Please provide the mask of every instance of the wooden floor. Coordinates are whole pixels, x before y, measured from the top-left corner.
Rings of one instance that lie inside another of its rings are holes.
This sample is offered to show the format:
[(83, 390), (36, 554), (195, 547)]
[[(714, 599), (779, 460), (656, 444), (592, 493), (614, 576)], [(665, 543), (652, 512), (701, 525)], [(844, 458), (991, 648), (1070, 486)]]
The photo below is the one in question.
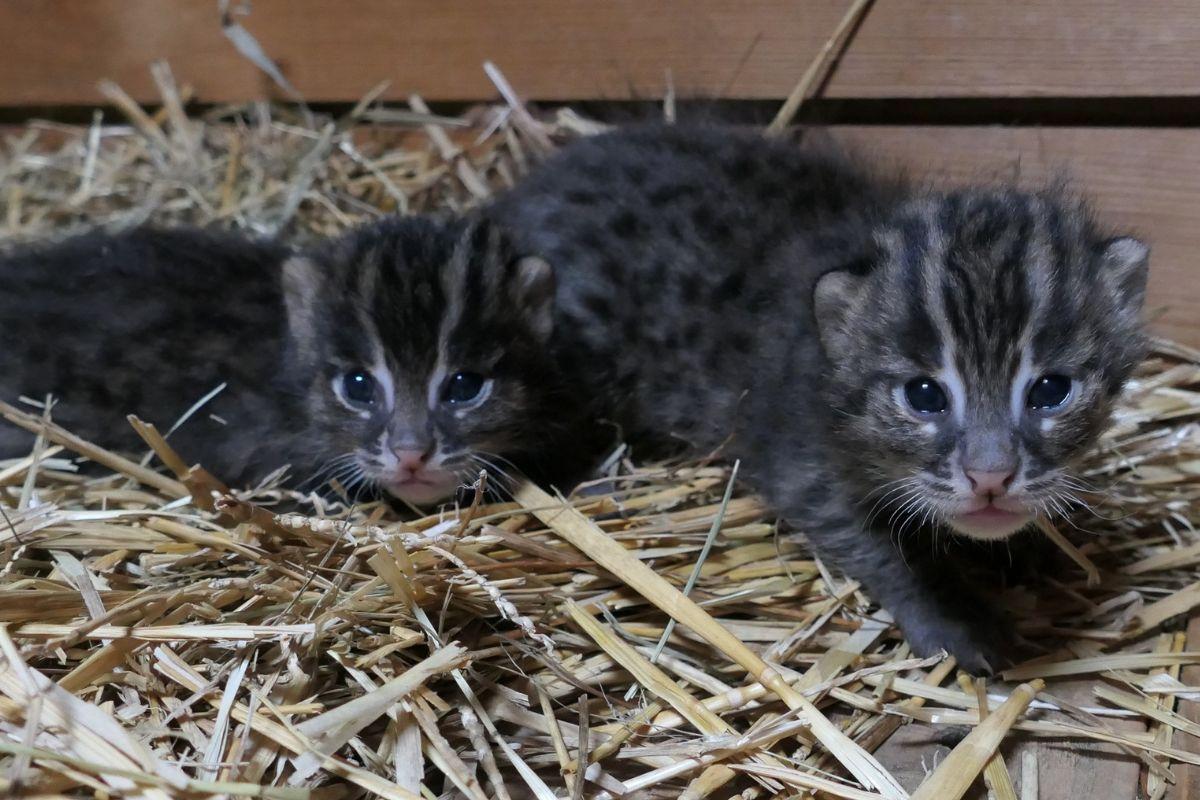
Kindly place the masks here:
[[(1002, 751), (1019, 800), (1140, 800), (1145, 797), (1146, 773), (1138, 759), (1122, 752), (1115, 745), (1026, 737), (1006, 746)], [(913, 790), (950, 751), (956, 741), (946, 727), (915, 723), (901, 727), (875, 754), (909, 792)], [(1163, 800), (1200, 800), (1200, 767), (1177, 765), (1173, 768), (1176, 784), (1167, 787)], [(1078, 705), (1097, 705), (1089, 681), (1057, 681), (1047, 687), (1047, 694)], [(1187, 650), (1200, 650), (1200, 615), (1195, 615), (1189, 623)], [(1200, 754), (1200, 738), (1176, 734), (1172, 746)], [(1177, 710), (1190, 720), (1200, 722), (1200, 703), (1183, 701)], [(1144, 732), (1145, 726), (1136, 721), (1106, 720), (1113, 728), (1130, 732)], [(1188, 686), (1200, 685), (1200, 665), (1182, 670), (1181, 679)], [(982, 782), (978, 780), (966, 800), (988, 800), (988, 794)]]
[[(1133, 800), (1138, 797), (1141, 766), (1137, 759), (1122, 753), (1115, 746), (1098, 744), (1026, 738), (1004, 749), (1005, 760), (1019, 798), (1034, 800)], [(948, 753), (955, 743), (946, 727), (914, 723), (901, 728), (876, 754), (880, 760), (909, 791), (913, 790)], [(1046, 690), (1055, 696), (1080, 705), (1095, 705), (1089, 681), (1057, 682)], [(987, 800), (987, 791), (980, 780), (967, 797), (971, 800)], [(1140, 723), (1114, 721), (1114, 727), (1135, 731), (1145, 730)]]
[[(1200, 767), (1188, 766), (1181, 766), (1176, 769), (1177, 784), (1167, 795), (1168, 800), (1200, 800)], [(1194, 614), (1190, 619), (1188, 627), (1188, 650), (1200, 649), (1200, 614)], [(1200, 722), (1200, 702), (1180, 702), (1180, 711), (1186, 718), (1195, 722)], [(1200, 666), (1191, 666), (1183, 669), (1181, 673), (1181, 681), (1190, 686), (1200, 685)], [(1200, 753), (1200, 738), (1184, 736), (1177, 741), (1178, 746), (1190, 752)]]

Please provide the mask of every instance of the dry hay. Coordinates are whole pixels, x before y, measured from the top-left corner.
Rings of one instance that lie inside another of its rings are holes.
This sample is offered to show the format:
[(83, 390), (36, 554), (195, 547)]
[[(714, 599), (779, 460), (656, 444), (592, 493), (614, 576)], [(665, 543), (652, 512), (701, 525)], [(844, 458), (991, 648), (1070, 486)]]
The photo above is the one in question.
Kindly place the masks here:
[[(296, 513), (275, 513), (295, 497), (269, 487), (233, 493), (157, 446), (172, 475), (100, 452), (14, 407), (3, 415), (45, 432), (30, 457), (0, 466), (3, 556), (0, 586), (0, 754), (5, 794), (155, 797), (201, 796), (446, 798), (785, 796), (874, 797), (902, 794), (870, 754), (910, 719), (972, 728), (915, 797), (954, 798), (982, 772), (998, 798), (1016, 797), (996, 745), (1023, 736), (1055, 736), (1067, 747), (1108, 741), (1140, 760), (1148, 793), (1159, 797), (1200, 729), (1176, 710), (1197, 696), (1179, 680), (1181, 666), (1200, 663), (1200, 646), (1180, 632), (1179, 616), (1200, 604), (1197, 494), (1200, 490), (1200, 354), (1162, 342), (1131, 387), (1127, 403), (1082, 476), (1097, 488), (1068, 529), (1079, 565), (1016, 595), (1027, 636), (1051, 653), (986, 686), (955, 678), (952, 659), (914, 659), (889, 623), (853, 585), (830, 574), (797, 536), (780, 536), (770, 513), (719, 464), (640, 468), (615, 457), (607, 469), (620, 480), (564, 502), (525, 486), (511, 503), (477, 503), (418, 519), (400, 519), (379, 504), (350, 508), (313, 500)], [(185, 118), (168, 75), (160, 71), (167, 102), (155, 117), (128, 106), (133, 125), (31, 125), (7, 136), (0, 162), (8, 239), (58, 233), (87, 223), (188, 222), (320, 236), (390, 211), (464, 207), (512, 179), (531, 156), (591, 127), (567, 112), (539, 123), (518, 106), (483, 109), (449, 137), (416, 99), (408, 116), (364, 104), (345, 120), (321, 119), (262, 105)], [(1080, 707), (1055, 696), (1056, 681), (1068, 676), (1091, 680), (1094, 696)], [(111, 469), (103, 478), (79, 475), (72, 457), (80, 451)], [(980, 724), (978, 698), (987, 694), (991, 711)]]

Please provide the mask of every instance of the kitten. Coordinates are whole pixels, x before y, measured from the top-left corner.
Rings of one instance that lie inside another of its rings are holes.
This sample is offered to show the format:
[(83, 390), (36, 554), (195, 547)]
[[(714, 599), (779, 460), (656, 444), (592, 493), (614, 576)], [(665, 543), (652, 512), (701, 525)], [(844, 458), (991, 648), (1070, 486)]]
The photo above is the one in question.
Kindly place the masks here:
[[(975, 672), (999, 666), (1006, 652), (994, 614), (978, 603), (932, 546), (939, 530), (984, 540), (1001, 540), (1052, 510), (1076, 487), (1069, 469), (1096, 440), (1125, 379), (1142, 353), (1139, 317), (1146, 277), (1146, 248), (1134, 239), (1105, 237), (1082, 206), (1062, 193), (983, 188), (938, 194), (870, 176), (843, 159), (725, 129), (634, 128), (570, 144), (488, 211), (513, 238), (517, 254), (548, 261), (557, 282), (552, 324), (526, 326), (546, 355), (533, 374), (561, 373), (586, 416), (563, 424), (579, 440), (610, 424), (643, 453), (676, 444), (696, 454), (723, 444), (725, 455), (743, 459), (744, 475), (813, 544), (892, 612), (918, 654), (947, 649)], [(543, 317), (542, 304), (526, 311)]]
[[(408, 503), (429, 504), (446, 498), (513, 443), (528, 438), (508, 425), (507, 409), (524, 403), (520, 389), (496, 389), (476, 372), (459, 370), (456, 352), (446, 347), (446, 315), (458, 305), (468, 274), (512, 271), (500, 287), (518, 292), (505, 302), (518, 304), (525, 274), (549, 273), (536, 259), (491, 266), (502, 255), (496, 235), (467, 221), (400, 218), (361, 228), (310, 253), (293, 257), (282, 244), (196, 230), (139, 229), (116, 235), (97, 233), (18, 250), (0, 261), (0, 398), (55, 396), (54, 419), (84, 438), (120, 451), (142, 448), (123, 416), (132, 412), (165, 428), (222, 382), (227, 386), (169, 436), (179, 453), (232, 483), (245, 485), (288, 463), (297, 482), (314, 486), (322, 479), (337, 479), (349, 490), (380, 487)], [(23, 431), (0, 425), (0, 458), (27, 454), (33, 437)], [(484, 340), (501, 341), (526, 323), (524, 318), (498, 322)], [(484, 367), (502, 376), (514, 357), (492, 350)], [(491, 472), (507, 471), (501, 462)]]
[[(272, 432), (288, 430), (285, 423), (297, 410), (290, 394), (275, 387), (282, 375), (280, 346), (285, 330), (278, 288), (278, 269), (289, 251), (278, 243), (194, 230), (158, 230), (146, 228), (114, 235), (95, 231), (56, 243), (40, 243), (6, 252), (0, 264), (0, 399), (13, 403), (22, 395), (39, 400), (54, 395), (53, 419), (96, 445), (126, 451), (146, 449), (124, 418), (133, 412), (165, 429), (223, 381), (227, 387), (169, 437), (187, 458), (199, 459), (231, 480), (283, 463), (289, 445)], [(0, 458), (27, 454), (33, 440), (30, 433), (0, 424)]]
[(435, 236), (414, 237), (412, 219), (395, 219), (362, 228), (308, 257), (292, 259), (284, 269), (284, 282), (292, 331), (293, 372), (302, 377), (307, 417), (323, 452), (333, 456), (327, 468), (342, 468), (349, 483), (376, 486), (412, 503), (425, 504), (442, 499), (485, 469), (502, 488), (515, 461), (528, 476), (577, 474), (570, 451), (557, 456), (546, 445), (556, 411), (566, 409), (547, 376), (539, 375), (530, 360), (543, 352), (521, 347), (520, 342), (539, 341), (549, 332), (549, 301), (554, 285), (549, 267), (538, 257), (516, 258), (495, 227), (476, 220), (463, 220)]
[(811, 310), (802, 339), (807, 359), (787, 380), (816, 388), (822, 401), (798, 414), (778, 391), (748, 410), (756, 427), (744, 445), (748, 453), (766, 452), (755, 475), (762, 490), (784, 514), (802, 526), (822, 554), (838, 563), (893, 614), (918, 654), (946, 648), (969, 670), (990, 672), (1011, 659), (997, 614), (977, 603), (951, 561), (940, 557), (937, 533), (946, 530), (979, 542), (1001, 542), (1029, 525), (1035, 515), (1061, 512), (1081, 485), (1070, 472), (1103, 431), (1122, 386), (1144, 352), (1139, 315), (1146, 285), (1148, 249), (1136, 239), (1102, 234), (1081, 203), (1056, 191), (1026, 193), (1008, 189), (970, 189), (912, 197), (859, 239), (861, 251), (841, 266), (800, 242), (792, 257), (827, 269), (814, 283)]

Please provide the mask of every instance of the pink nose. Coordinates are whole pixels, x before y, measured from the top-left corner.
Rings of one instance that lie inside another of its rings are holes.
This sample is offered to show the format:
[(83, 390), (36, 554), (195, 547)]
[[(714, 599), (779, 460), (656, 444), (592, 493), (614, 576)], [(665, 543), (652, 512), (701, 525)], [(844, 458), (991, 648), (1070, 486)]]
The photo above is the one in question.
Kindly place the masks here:
[(425, 466), (427, 455), (427, 451), (409, 450), (395, 450), (394, 453), (401, 468), (414, 472), (418, 471)]
[(975, 494), (980, 495), (986, 494), (998, 496), (1005, 494), (1014, 476), (1014, 472), (1002, 471), (990, 471), (966, 470), (966, 474)]

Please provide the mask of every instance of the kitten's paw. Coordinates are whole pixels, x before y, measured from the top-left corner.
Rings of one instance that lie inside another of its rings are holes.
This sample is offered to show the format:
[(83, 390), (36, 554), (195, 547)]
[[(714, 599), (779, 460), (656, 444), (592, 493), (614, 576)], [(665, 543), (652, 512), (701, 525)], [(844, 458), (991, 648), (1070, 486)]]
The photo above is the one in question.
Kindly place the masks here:
[(954, 656), (960, 668), (974, 675), (990, 676), (1012, 664), (1011, 648), (1007, 647), (1008, 637), (993, 619), (964, 620), (929, 616), (911, 617), (900, 620), (901, 628), (914, 653), (921, 657), (933, 655), (943, 650)]

